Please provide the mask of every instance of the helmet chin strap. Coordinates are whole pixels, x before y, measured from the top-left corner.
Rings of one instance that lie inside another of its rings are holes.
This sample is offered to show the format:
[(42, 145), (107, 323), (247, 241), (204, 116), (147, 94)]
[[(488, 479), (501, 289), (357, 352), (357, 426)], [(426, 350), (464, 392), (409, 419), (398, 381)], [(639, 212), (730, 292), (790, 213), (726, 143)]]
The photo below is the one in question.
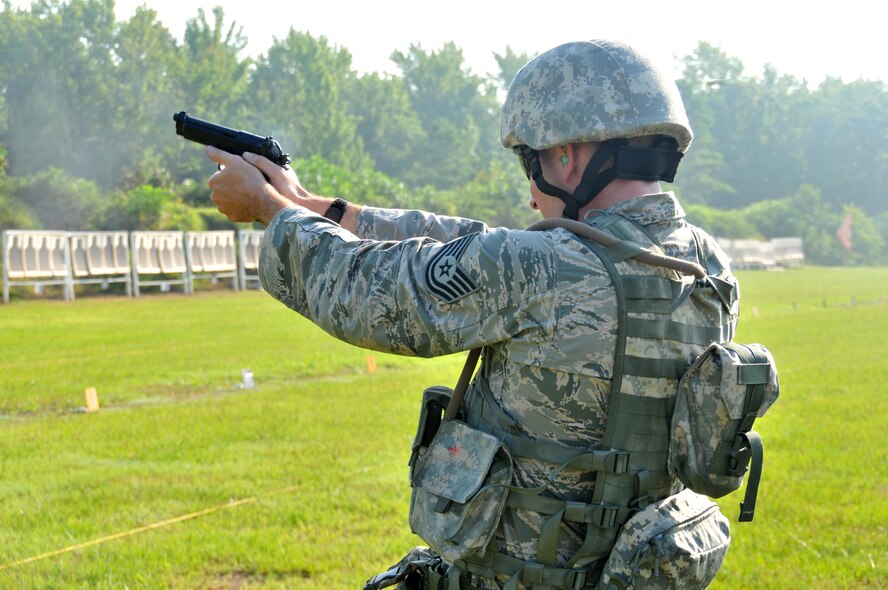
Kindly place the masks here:
[[(606, 140), (599, 147), (586, 167), (580, 182), (572, 194), (549, 183), (543, 178), (541, 165), (538, 158), (532, 177), (539, 189), (544, 193), (560, 199), (566, 204), (562, 217), (578, 220), (580, 210), (593, 201), (605, 187), (617, 178), (635, 180), (663, 181), (672, 182), (683, 154), (675, 149), (630, 146), (625, 138)], [(601, 169), (612, 156), (614, 164), (604, 171)]]

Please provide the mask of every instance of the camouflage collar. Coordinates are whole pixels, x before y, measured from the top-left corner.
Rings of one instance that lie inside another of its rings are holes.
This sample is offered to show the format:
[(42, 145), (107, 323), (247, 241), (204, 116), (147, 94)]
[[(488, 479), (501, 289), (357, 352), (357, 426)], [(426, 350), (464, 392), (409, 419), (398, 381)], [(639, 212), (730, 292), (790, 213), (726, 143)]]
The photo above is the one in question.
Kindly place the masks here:
[(615, 214), (625, 217), (645, 226), (685, 218), (685, 212), (672, 191), (667, 192), (644, 195), (618, 203), (606, 209), (604, 213)]

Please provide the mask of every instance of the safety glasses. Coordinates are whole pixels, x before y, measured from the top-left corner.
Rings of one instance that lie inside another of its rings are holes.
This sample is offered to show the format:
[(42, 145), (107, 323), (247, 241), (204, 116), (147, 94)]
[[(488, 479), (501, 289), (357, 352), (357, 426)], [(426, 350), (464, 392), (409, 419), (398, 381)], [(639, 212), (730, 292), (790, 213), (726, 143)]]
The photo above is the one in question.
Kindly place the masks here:
[(519, 145), (512, 148), (518, 159), (522, 169), (529, 181), (540, 168), (539, 159), (539, 153), (535, 150), (526, 145)]

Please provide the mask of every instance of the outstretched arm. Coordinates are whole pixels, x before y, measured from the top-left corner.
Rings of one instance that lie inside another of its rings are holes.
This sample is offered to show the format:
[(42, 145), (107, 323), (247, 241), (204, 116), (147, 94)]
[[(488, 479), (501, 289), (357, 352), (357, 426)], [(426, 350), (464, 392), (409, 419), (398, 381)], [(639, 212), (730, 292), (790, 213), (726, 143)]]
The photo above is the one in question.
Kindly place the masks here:
[[(240, 157), (212, 147), (207, 147), (208, 156), (223, 167), (209, 179), (213, 202), (231, 221), (242, 222), (259, 221), (267, 226), (276, 214), (286, 207), (303, 208), (323, 216), (335, 199), (313, 194), (302, 186), (295, 172), (290, 168), (283, 168), (261, 156), (249, 152)], [(418, 237), (428, 237), (445, 242), (468, 234), (489, 231), (485, 224), (474, 220), (438, 215), (421, 211), (364, 207), (350, 202), (339, 225), (362, 239), (385, 240), (400, 240)]]

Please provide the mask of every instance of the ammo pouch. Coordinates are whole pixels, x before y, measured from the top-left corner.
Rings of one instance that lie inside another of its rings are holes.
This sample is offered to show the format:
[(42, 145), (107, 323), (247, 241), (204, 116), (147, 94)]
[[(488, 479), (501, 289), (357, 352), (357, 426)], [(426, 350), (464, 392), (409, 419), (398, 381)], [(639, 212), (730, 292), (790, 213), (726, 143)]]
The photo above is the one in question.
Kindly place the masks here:
[(442, 421), (441, 414), (444, 399), (450, 396), (448, 388), (432, 387), (423, 393), (423, 407), (411, 458), (411, 500), (409, 520), (412, 531), (425, 541), (438, 554), (450, 563), (484, 551), (493, 536), (503, 512), (513, 473), (512, 460), (502, 441), (491, 435), (470, 427), (458, 419)]
[(747, 471), (751, 468), (745, 499), (741, 506), (740, 521), (752, 521), (764, 453), (761, 437), (751, 430), (754, 420), (762, 416), (779, 396), (779, 385), (774, 359), (768, 350), (760, 344), (745, 345), (729, 342), (712, 344), (694, 362), (680, 381), (671, 426), (671, 437), (667, 469), (693, 491), (713, 497), (721, 497), (739, 488)]
[(596, 590), (634, 590), (699, 589), (707, 587), (715, 577), (724, 559), (730, 545), (729, 524), (715, 503), (703, 496), (687, 490), (649, 505), (631, 517), (623, 526), (605, 565)]

